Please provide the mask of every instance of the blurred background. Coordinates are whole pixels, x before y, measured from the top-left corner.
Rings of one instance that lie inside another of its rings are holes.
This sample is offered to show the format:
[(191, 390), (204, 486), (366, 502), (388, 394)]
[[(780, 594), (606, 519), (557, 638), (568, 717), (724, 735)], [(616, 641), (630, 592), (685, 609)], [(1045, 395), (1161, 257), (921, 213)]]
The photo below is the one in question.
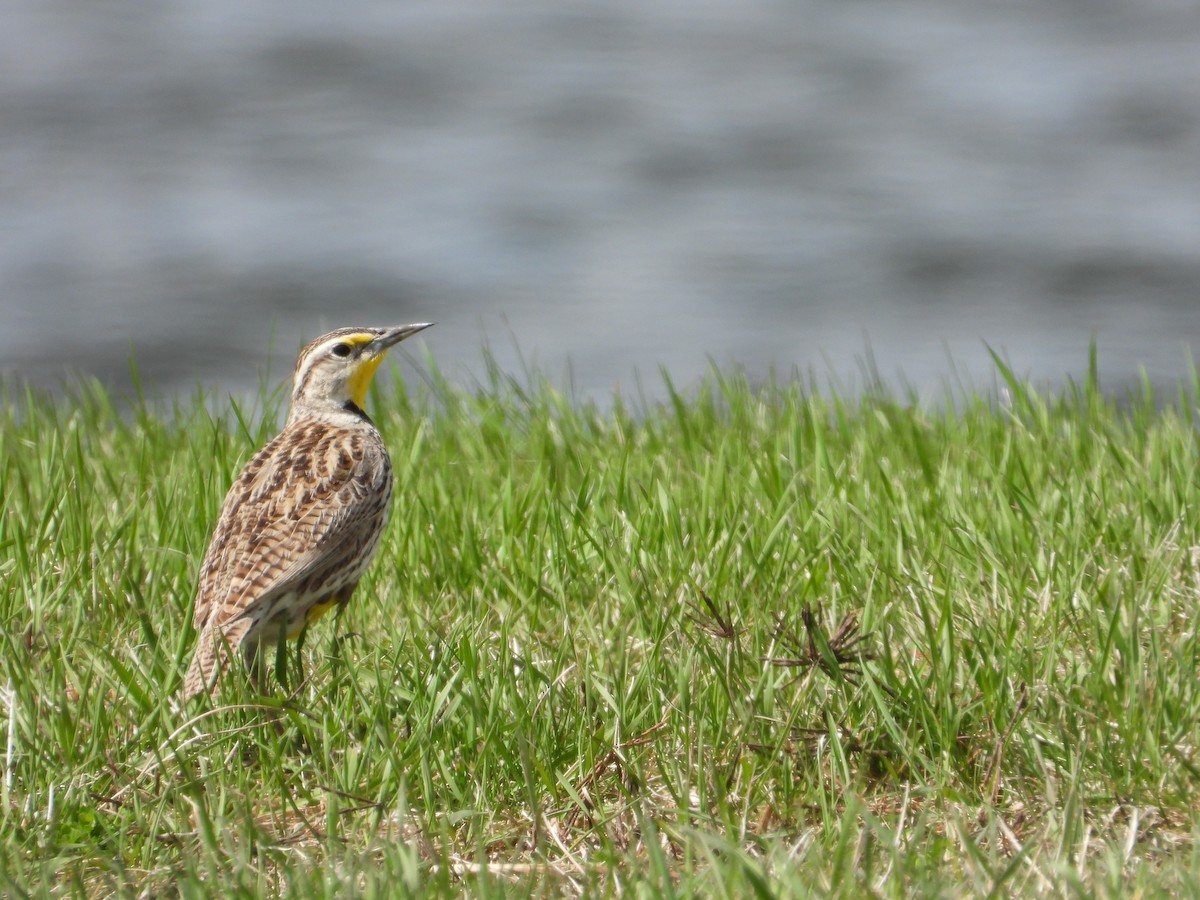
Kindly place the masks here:
[(530, 362), (583, 397), (604, 400), (616, 388), (661, 391), (660, 364), (680, 386), (695, 382), (712, 361), (762, 374), (772, 365), (857, 384), (868, 352), (884, 377), (934, 392), (950, 377), (990, 386), (994, 372), (984, 343), (1003, 353), (1019, 372), (1052, 383), (1083, 374), (1094, 336), (1104, 385), (1119, 392), (1143, 369), (1164, 386), (1185, 376), (1200, 329), (1200, 5), (1192, 0), (689, 0), (458, 2), (212, 0), (147, 4), (123, 0), (6, 0), (0, 39), (0, 370), (52, 388), (72, 371), (128, 386), (131, 346), (151, 392), (254, 391), (273, 347), (272, 379), (288, 375), (299, 342), (333, 326), (435, 320), (439, 326), (405, 346), (411, 359), (429, 349), (452, 379), (468, 381), (481, 371), (485, 342), (506, 369)]

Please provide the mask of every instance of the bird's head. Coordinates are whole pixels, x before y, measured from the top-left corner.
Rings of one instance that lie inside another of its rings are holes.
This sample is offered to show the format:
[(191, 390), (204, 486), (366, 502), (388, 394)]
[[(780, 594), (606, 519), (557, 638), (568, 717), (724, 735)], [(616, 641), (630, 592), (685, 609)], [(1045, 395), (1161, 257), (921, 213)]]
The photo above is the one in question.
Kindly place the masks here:
[(389, 348), (400, 341), (429, 327), (432, 322), (382, 328), (358, 327), (342, 328), (328, 333), (309, 343), (300, 354), (293, 374), (292, 415), (307, 407), (343, 407), (350, 403), (361, 409), (365, 403), (366, 394), (375, 373)]

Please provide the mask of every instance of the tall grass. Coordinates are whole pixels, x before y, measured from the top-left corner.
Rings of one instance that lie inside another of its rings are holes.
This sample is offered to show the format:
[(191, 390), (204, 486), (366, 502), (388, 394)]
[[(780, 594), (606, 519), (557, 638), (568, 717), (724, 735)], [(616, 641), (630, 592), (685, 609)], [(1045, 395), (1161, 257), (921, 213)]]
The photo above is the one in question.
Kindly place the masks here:
[(660, 403), (575, 404), (538, 377), (456, 388), (434, 373), (418, 391), (396, 380), (371, 401), (396, 465), (398, 492), (384, 546), (344, 617), (313, 627), (300, 653), (305, 679), (294, 692), (258, 697), (246, 685), (180, 711), (175, 696), (191, 650), (190, 607), (196, 570), (228, 482), (278, 421), (278, 395), (220, 414), (203, 395), (162, 408), (137, 398), (129, 408), (93, 384), (57, 401), (10, 386), (0, 422), (0, 891), (15, 894), (382, 896), (464, 890), (487, 895), (625, 892), (653, 895), (1112, 893), (1185, 889), (1197, 882), (1198, 571), (1195, 378), (1167, 403), (1147, 389), (1119, 404), (1098, 390), (1096, 373), (1056, 394), (1031, 389), (998, 361), (999, 400), (961, 392), (932, 408), (876, 388), (856, 397), (812, 390), (791, 379), (753, 385), (725, 371)]

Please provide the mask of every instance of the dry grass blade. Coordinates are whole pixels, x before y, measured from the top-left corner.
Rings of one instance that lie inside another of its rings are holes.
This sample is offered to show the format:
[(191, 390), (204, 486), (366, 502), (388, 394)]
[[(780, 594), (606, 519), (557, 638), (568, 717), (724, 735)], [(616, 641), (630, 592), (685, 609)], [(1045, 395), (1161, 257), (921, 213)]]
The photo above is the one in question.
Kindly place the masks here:
[(762, 660), (776, 667), (797, 668), (818, 668), (837, 681), (845, 680), (853, 684), (857, 684), (862, 662), (873, 658), (871, 651), (862, 645), (870, 636), (860, 632), (860, 626), (855, 613), (846, 613), (831, 636), (826, 633), (819, 620), (819, 608), (806, 607), (800, 612), (806, 635), (803, 641), (780, 615), (776, 619), (776, 636), (794, 655), (787, 657), (766, 657)]
[(690, 600), (686, 602), (693, 612), (688, 613), (688, 618), (696, 624), (703, 631), (715, 637), (731, 641), (736, 639), (744, 630), (733, 626), (731, 607), (726, 603), (725, 610), (720, 609), (715, 602), (705, 591), (697, 589), (706, 609), (701, 609), (699, 605)]
[[(772, 744), (751, 742), (746, 744), (746, 748), (760, 754), (773, 754), (781, 752), (793, 756), (811, 753), (813, 746), (830, 736), (830, 729), (822, 727), (793, 727), (790, 731), (791, 736), (778, 743)], [(862, 740), (849, 729), (838, 724), (837, 729), (843, 749), (850, 753), (859, 753), (866, 752), (866, 747)]]
[(1000, 789), (1000, 773), (1005, 747), (1027, 706), (1029, 697), (1027, 685), (1022, 684), (1015, 709), (1011, 718), (1003, 733), (997, 737), (995, 748), (984, 777), (982, 783), (986, 788), (990, 803), (995, 805), (999, 799)]
[(655, 735), (667, 728), (667, 718), (664, 719), (637, 735), (622, 742), (611, 748), (600, 757), (589, 771), (575, 785), (576, 791), (588, 807), (584, 810), (578, 809), (573, 810), (567, 819), (567, 824), (573, 828), (578, 822), (581, 814), (588, 813), (595, 808), (590, 789), (611, 766), (621, 773), (624, 768), (622, 751), (650, 743)]

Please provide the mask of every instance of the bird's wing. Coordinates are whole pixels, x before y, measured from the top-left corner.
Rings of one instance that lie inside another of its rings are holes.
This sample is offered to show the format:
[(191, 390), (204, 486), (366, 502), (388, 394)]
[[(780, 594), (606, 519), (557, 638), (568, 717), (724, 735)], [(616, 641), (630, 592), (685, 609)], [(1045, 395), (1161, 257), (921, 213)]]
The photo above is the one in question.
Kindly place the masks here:
[(385, 515), (389, 462), (381, 444), (360, 433), (348, 433), (316, 422), (287, 428), (252, 458), (228, 492), (199, 576), (193, 622), (198, 631), (207, 624), (220, 625), (248, 612), (255, 604), (298, 583), (362, 528), (364, 519)]

